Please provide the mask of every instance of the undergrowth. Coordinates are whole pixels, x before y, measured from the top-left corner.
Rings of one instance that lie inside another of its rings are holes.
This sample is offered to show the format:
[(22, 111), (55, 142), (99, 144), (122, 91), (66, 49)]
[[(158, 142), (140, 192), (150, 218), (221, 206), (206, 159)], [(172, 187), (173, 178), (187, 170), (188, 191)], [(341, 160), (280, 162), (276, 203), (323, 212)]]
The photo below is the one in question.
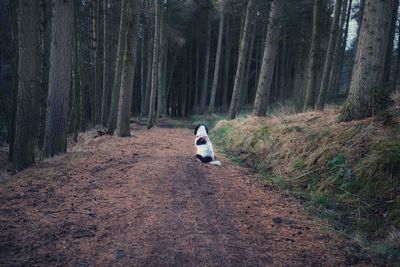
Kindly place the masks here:
[(211, 138), (218, 149), (230, 156), (237, 162), (251, 167), (263, 175), (265, 182), (278, 188), (286, 190), (303, 200), (307, 209), (324, 219), (328, 220), (333, 227), (347, 236), (354, 237), (363, 247), (367, 247), (372, 253), (391, 261), (400, 261), (400, 112), (395, 109), (379, 115), (372, 119), (343, 123), (337, 123), (337, 110), (331, 109), (324, 113), (307, 113), (266, 118), (244, 117), (231, 121), (221, 121), (217, 123), (218, 117), (211, 118), (208, 124), (216, 126), (211, 132)]

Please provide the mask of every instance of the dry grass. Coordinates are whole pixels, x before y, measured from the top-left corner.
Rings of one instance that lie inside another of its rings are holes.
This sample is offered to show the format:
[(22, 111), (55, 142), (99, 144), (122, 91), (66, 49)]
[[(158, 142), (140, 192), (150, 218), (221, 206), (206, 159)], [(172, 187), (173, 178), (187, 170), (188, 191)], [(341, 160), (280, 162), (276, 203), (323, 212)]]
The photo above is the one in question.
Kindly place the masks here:
[(339, 109), (330, 108), (323, 112), (310, 112), (293, 115), (281, 114), (264, 118), (252, 117), (230, 121), (220, 121), (212, 132), (214, 142), (219, 148), (235, 157), (237, 161), (250, 166), (265, 174), (267, 179), (295, 192), (326, 211), (337, 219), (343, 220), (343, 225), (367, 239), (386, 238), (389, 234), (393, 235), (393, 229), (400, 229), (400, 112), (395, 108), (372, 118), (353, 122), (337, 123)]

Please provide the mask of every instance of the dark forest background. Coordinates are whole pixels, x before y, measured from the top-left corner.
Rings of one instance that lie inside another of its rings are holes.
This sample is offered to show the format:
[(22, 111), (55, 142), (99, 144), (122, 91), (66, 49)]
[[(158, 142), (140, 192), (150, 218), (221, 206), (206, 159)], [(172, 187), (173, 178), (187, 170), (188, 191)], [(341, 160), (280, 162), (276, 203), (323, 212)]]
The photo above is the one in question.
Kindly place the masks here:
[(17, 171), (29, 165), (38, 157), (49, 157), (66, 151), (67, 135), (71, 134), (76, 142), (79, 133), (101, 125), (110, 135), (129, 136), (129, 121), (133, 116), (146, 123), (149, 129), (157, 124), (157, 119), (164, 116), (181, 117), (198, 114), (226, 113), (228, 119), (234, 119), (240, 111), (264, 117), (278, 106), (285, 106), (293, 112), (324, 109), (328, 104), (343, 105), (338, 120), (345, 121), (370, 117), (393, 103), (389, 97), (399, 86), (400, 70), (398, 0), (377, 1), (373, 0), (287, 0), (283, 1), (245, 0), (112, 0), (55, 1), (45, 0), (0, 2), (0, 136), (0, 143), (9, 144), (9, 156)]

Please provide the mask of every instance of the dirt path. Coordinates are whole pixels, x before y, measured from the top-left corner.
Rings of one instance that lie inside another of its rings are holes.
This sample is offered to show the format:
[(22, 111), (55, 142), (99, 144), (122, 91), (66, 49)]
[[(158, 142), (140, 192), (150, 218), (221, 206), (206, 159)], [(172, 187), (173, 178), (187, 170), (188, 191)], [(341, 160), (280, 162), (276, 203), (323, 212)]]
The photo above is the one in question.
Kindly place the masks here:
[(96, 266), (295, 266), (345, 265), (345, 258), (340, 252), (341, 241), (333, 234), (322, 230), (304, 213), (295, 201), (259, 184), (249, 172), (224, 160), (222, 167), (201, 164), (195, 160), (192, 131), (184, 129), (156, 129), (136, 131), (133, 137), (121, 139), (108, 136), (93, 138), (89, 136), (64, 156), (40, 163), (21, 173), (13, 180), (0, 184), (0, 265), (43, 265)]

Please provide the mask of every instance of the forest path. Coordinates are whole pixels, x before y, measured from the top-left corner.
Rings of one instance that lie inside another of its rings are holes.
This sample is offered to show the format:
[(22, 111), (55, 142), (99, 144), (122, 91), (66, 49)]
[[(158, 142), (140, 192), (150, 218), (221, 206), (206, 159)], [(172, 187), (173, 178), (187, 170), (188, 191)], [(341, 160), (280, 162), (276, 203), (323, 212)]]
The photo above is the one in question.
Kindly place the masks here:
[(296, 266), (336, 266), (345, 264), (345, 258), (340, 251), (342, 241), (334, 234), (324, 231), (304, 213), (295, 200), (261, 185), (248, 170), (237, 166), (220, 157), (222, 167), (199, 163), (194, 157), (193, 134), (189, 129), (157, 128), (146, 130), (134, 125), (133, 137), (119, 138), (109, 136), (87, 137), (72, 148), (66, 155), (42, 162), (19, 174), (17, 178), (0, 184), (0, 265), (40, 265), (103, 266)]

